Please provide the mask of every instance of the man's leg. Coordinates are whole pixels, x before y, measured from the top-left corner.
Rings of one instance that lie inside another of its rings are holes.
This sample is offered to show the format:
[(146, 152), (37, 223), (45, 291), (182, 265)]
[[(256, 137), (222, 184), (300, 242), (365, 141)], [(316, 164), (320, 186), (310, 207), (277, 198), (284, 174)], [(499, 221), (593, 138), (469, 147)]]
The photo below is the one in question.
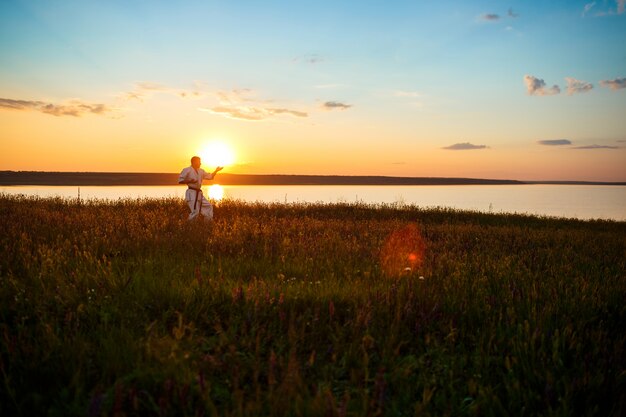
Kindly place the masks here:
[(198, 216), (200, 212), (200, 201), (196, 202), (195, 200), (195, 196), (194, 195), (194, 199), (188, 200), (187, 201), (190, 211), (190, 213), (188, 217), (188, 220), (192, 220)]
[(213, 207), (209, 201), (204, 198), (204, 195), (202, 198), (202, 207), (201, 212), (203, 217), (205, 221), (211, 221), (213, 218)]

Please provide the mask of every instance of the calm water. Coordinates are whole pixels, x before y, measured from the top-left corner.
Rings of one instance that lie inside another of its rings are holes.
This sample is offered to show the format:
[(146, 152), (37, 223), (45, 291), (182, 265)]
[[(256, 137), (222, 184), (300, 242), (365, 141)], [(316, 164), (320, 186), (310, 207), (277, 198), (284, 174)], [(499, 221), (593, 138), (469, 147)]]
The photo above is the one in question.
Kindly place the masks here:
[[(290, 203), (295, 202), (315, 202), (332, 203), (341, 202), (396, 203), (414, 204), (421, 207), (446, 207), (487, 212), (527, 213), (531, 214), (584, 219), (610, 219), (626, 221), (626, 186), (576, 185), (474, 185), (452, 186), (224, 186), (213, 190), (208, 185), (202, 188), (211, 195), (223, 193), (223, 198), (250, 201)], [(185, 191), (184, 186), (80, 186), (81, 199), (101, 199), (178, 197), (182, 199)], [(0, 193), (34, 195), (43, 197), (54, 196), (77, 198), (79, 188), (75, 186), (1, 186)]]

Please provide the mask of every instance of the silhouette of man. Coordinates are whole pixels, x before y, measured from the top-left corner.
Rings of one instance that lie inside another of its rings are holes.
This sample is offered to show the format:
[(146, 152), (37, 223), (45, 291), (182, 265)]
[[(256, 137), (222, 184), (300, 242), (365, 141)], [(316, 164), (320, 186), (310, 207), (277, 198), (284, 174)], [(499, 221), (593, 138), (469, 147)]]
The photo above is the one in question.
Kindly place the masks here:
[(216, 174), (224, 168), (217, 166), (213, 173), (206, 173), (201, 167), (201, 158), (194, 155), (191, 159), (191, 166), (184, 168), (179, 175), (178, 184), (187, 184), (188, 188), (185, 194), (185, 199), (191, 211), (187, 220), (192, 220), (201, 214), (207, 222), (213, 219), (213, 208), (210, 202), (204, 196), (201, 188), (203, 179), (211, 180), (215, 178)]

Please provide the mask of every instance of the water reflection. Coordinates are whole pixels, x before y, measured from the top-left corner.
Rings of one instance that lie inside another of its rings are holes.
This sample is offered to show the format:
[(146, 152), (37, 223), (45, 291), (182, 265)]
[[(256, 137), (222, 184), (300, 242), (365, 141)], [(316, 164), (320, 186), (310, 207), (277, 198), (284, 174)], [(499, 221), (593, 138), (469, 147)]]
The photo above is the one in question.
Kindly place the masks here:
[[(369, 204), (413, 204), (422, 207), (444, 207), (485, 212), (527, 213), (531, 214), (586, 219), (600, 218), (626, 221), (626, 186), (576, 185), (474, 185), (452, 186), (218, 186), (206, 184), (204, 190), (214, 200), (234, 199), (252, 202), (262, 202), (295, 203), (310, 202), (314, 203), (361, 202)], [(183, 198), (186, 187), (174, 186), (80, 186), (80, 199), (101, 199), (116, 200), (122, 198), (160, 198), (164, 197)], [(0, 193), (34, 195), (45, 197), (58, 196), (66, 198), (77, 198), (79, 188), (75, 186), (0, 186)]]
[(217, 184), (214, 184), (209, 187), (208, 194), (210, 199), (216, 201), (221, 201), (224, 197), (224, 189), (221, 185)]

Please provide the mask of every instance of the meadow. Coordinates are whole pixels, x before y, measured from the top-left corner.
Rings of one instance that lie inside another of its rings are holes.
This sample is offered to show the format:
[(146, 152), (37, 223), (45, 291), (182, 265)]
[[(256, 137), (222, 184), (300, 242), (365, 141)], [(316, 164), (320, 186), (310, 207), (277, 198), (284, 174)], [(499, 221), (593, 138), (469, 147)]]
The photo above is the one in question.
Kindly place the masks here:
[(214, 223), (186, 222), (187, 207), (177, 199), (92, 201), (0, 195), (0, 415), (99, 416), (585, 416), (626, 415), (626, 223), (481, 213), (402, 205), (330, 204), (276, 204), (223, 201), (216, 207)]

